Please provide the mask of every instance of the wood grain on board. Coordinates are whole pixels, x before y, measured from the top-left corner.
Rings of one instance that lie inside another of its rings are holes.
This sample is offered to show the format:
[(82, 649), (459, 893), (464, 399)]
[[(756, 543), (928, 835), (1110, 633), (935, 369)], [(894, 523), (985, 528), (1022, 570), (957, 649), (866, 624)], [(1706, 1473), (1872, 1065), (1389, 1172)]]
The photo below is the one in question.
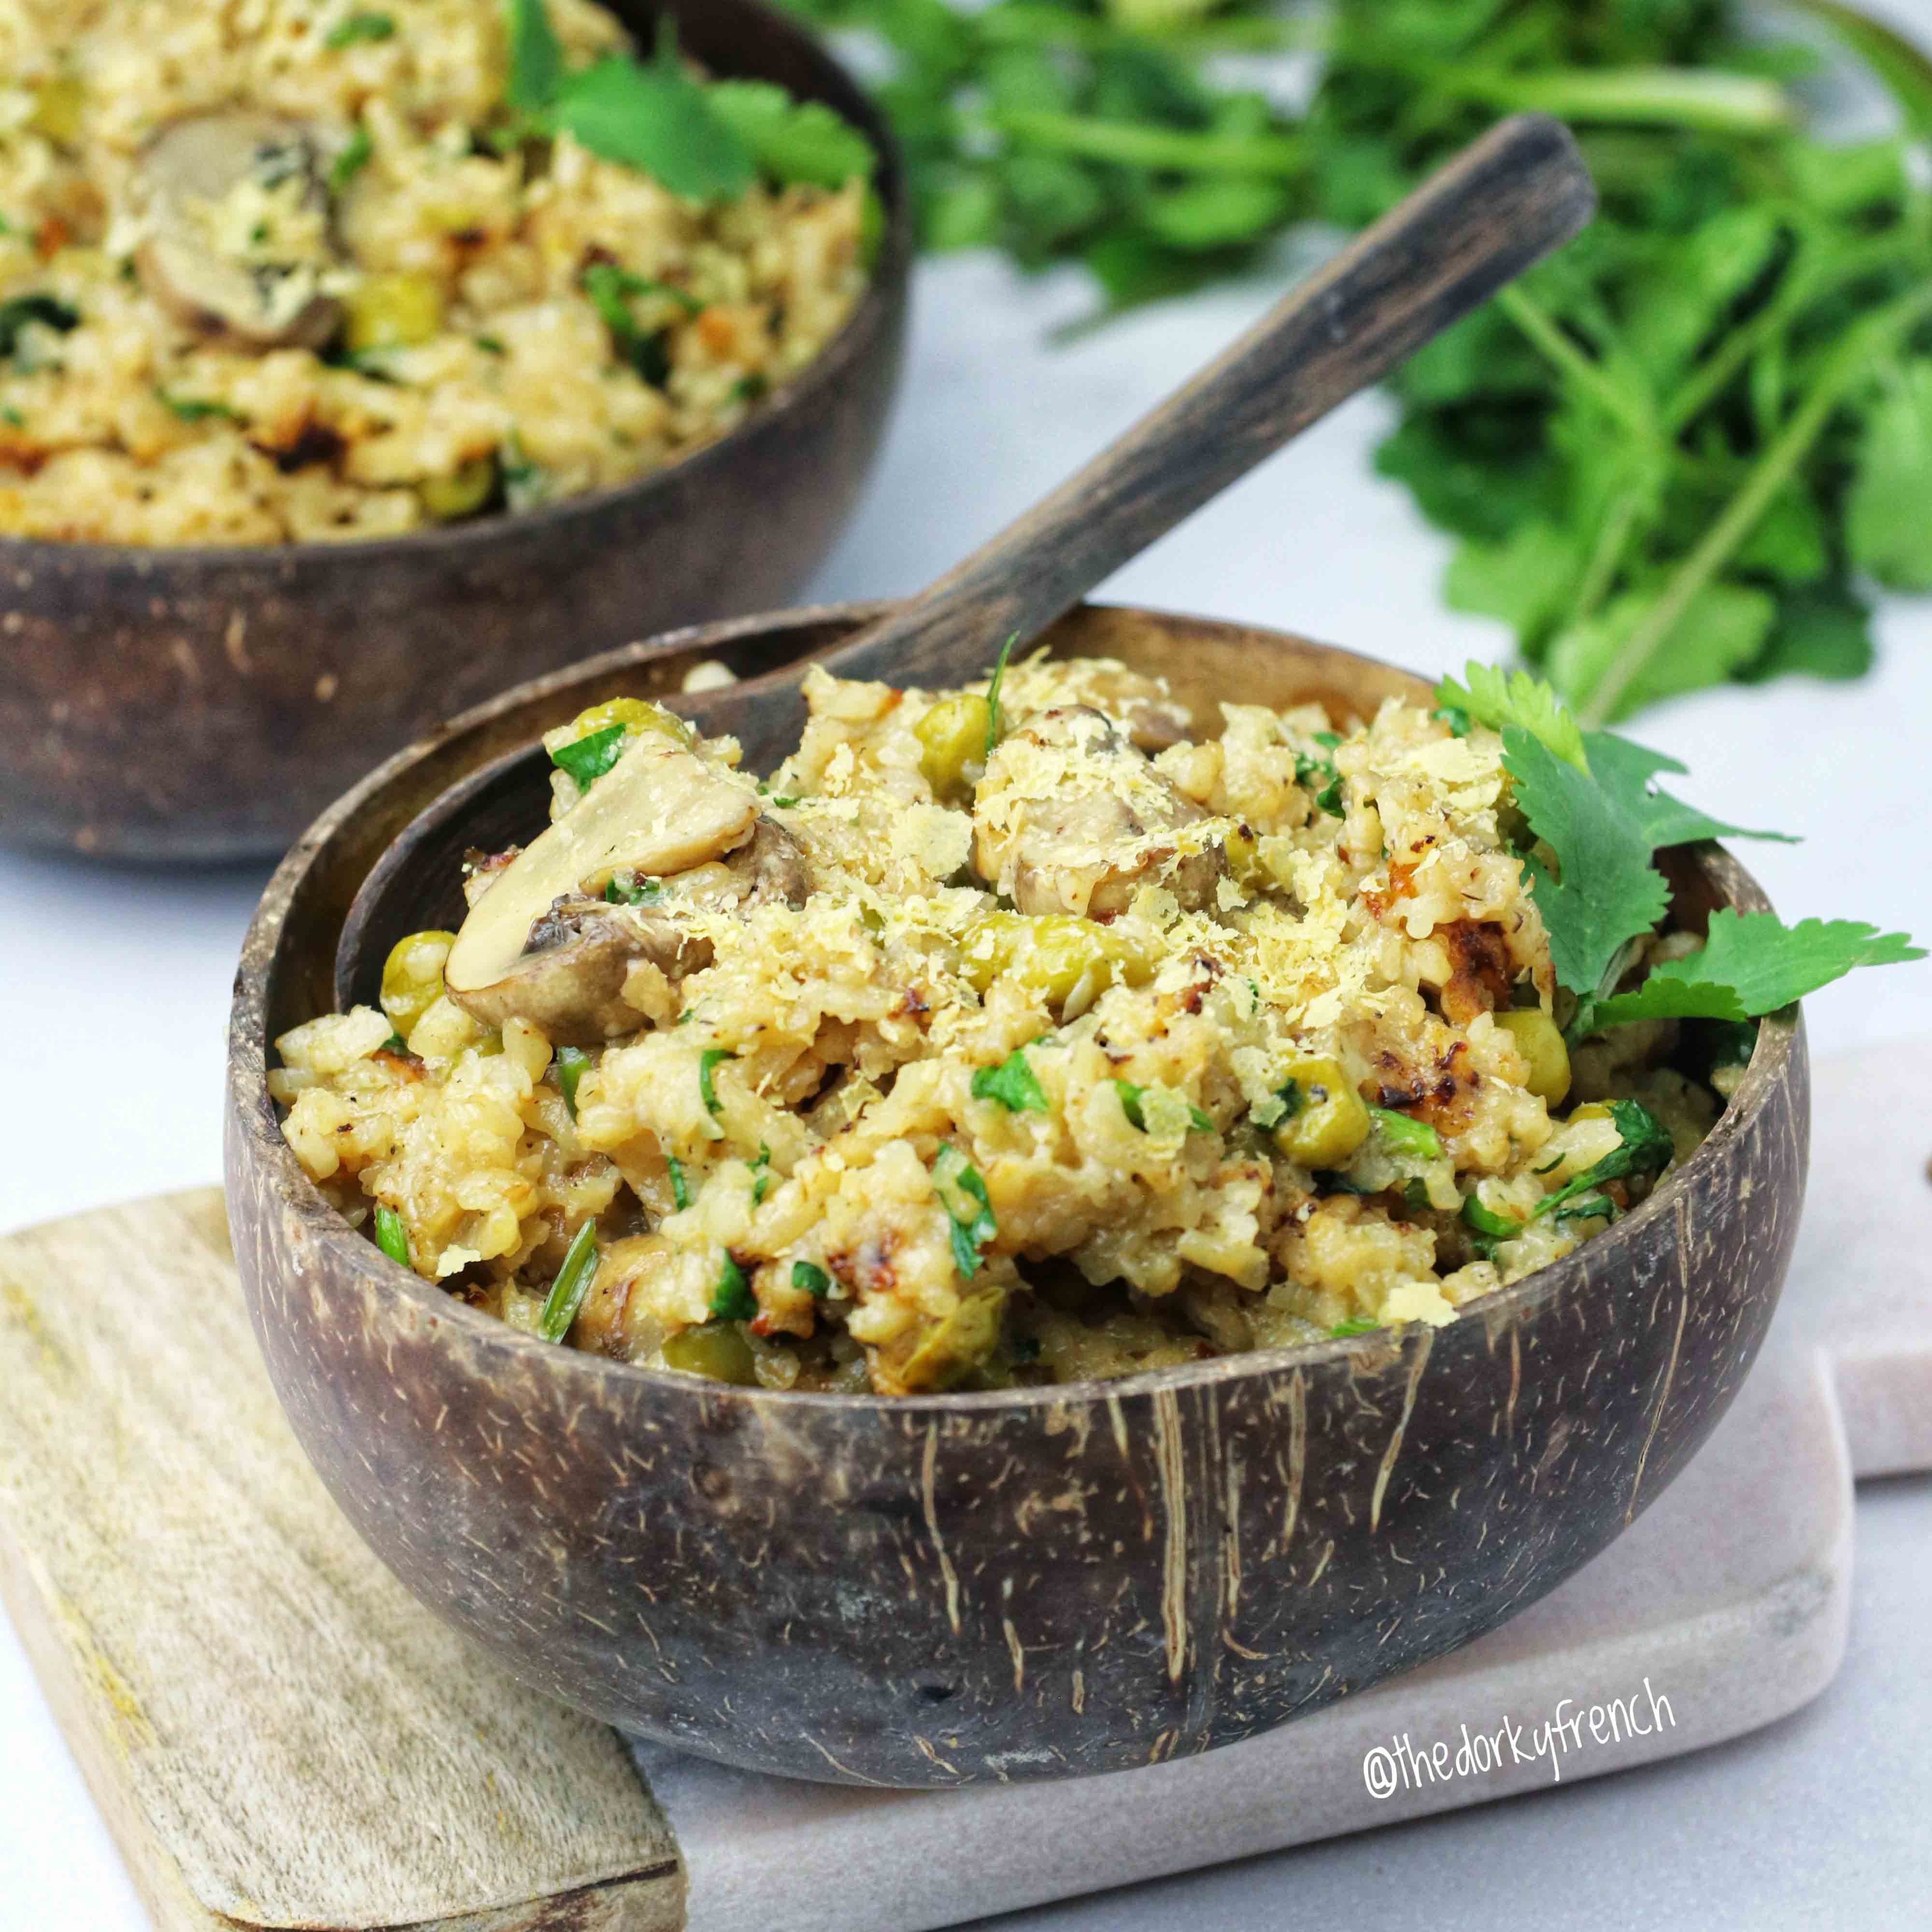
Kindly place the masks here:
[(652, 1932), (682, 1924), (683, 1878), (670, 1829), (614, 1733), (524, 1688), (410, 1598), (342, 1519), (301, 1454), (274, 1402), (243, 1310), (218, 1192), (212, 1190), (94, 1214), (8, 1238), (0, 1256), (0, 1586), (53, 1707), (154, 1918), (167, 1932), (262, 1926), (437, 1928), (437, 1932)]

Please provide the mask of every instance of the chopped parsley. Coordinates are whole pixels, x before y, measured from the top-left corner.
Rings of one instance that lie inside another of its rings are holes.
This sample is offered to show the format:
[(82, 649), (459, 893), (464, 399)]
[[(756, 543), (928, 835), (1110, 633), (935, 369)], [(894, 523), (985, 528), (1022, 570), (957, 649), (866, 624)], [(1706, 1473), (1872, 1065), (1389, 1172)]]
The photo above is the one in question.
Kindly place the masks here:
[(219, 400), (178, 396), (157, 386), (154, 392), (158, 400), (178, 420), (191, 424), (212, 418), (238, 420), (238, 412), (228, 404)]
[(993, 1100), (1010, 1112), (1051, 1112), (1048, 1099), (1027, 1060), (1025, 1048), (1017, 1048), (998, 1066), (979, 1067), (973, 1074), (970, 1087), (972, 1098)]
[(370, 11), (359, 11), (352, 14), (324, 34), (323, 45), (330, 51), (340, 51), (358, 44), (381, 43), (392, 38), (397, 32), (396, 22), (388, 14)]
[[(1143, 1103), (1148, 1088), (1124, 1079), (1116, 1078), (1112, 1083), (1120, 1098), (1123, 1111), (1131, 1125), (1141, 1132), (1147, 1131)], [(1191, 1130), (1196, 1132), (1213, 1131), (1214, 1124), (1210, 1116), (1190, 1102), (1187, 1108)]]
[(597, 779), (608, 773), (622, 754), (627, 736), (626, 728), (621, 724), (612, 725), (556, 748), (550, 754), (553, 764), (570, 777), (580, 791), (587, 791)]
[(17, 355), (23, 330), (31, 323), (37, 323), (63, 334), (72, 332), (81, 322), (80, 310), (52, 295), (32, 292), (0, 302), (0, 360), (12, 359)]
[(723, 1258), (718, 1280), (710, 1299), (709, 1308), (714, 1318), (730, 1321), (748, 1321), (758, 1316), (758, 1306), (754, 1294), (735, 1258), (728, 1251)]
[(358, 124), (331, 163), (327, 182), (331, 192), (339, 196), (368, 164), (373, 156), (373, 141), (366, 128)]
[(981, 1264), (981, 1251), (996, 1233), (996, 1225), (983, 1178), (963, 1155), (948, 1142), (941, 1144), (932, 1172), (934, 1188), (949, 1217), (952, 1257), (958, 1274), (969, 1280)]
[(1620, 1136), (1619, 1145), (1543, 1199), (1532, 1212), (1532, 1220), (1549, 1214), (1560, 1221), (1579, 1215), (1612, 1214), (1615, 1205), (1599, 1191), (1609, 1181), (1631, 1175), (1660, 1172), (1672, 1157), (1676, 1146), (1668, 1129), (1641, 1103), (1630, 1100), (1610, 1102), (1609, 1112)]
[[(1341, 801), (1341, 778), (1332, 759), (1318, 759), (1308, 754), (1298, 752), (1295, 755), (1295, 782), (1311, 792), (1315, 804), (1324, 814), (1340, 818), (1346, 815)], [(1317, 736), (1333, 739), (1333, 734), (1323, 734)]]
[(628, 868), (621, 868), (614, 873), (605, 886), (604, 897), (608, 903), (635, 905), (653, 903), (663, 892), (662, 882), (657, 878), (640, 874)]
[(558, 1085), (572, 1120), (577, 1118), (577, 1094), (580, 1081), (590, 1064), (589, 1054), (580, 1048), (568, 1046), (558, 1049), (556, 1062)]
[(700, 1055), (699, 1086), (701, 1100), (708, 1112), (715, 1118), (719, 1117), (722, 1108), (715, 1090), (713, 1078), (714, 1068), (722, 1062), (734, 1060), (736, 1056), (728, 1049), (713, 1048), (704, 1050)]
[(668, 378), (670, 368), (668, 335), (665, 329), (645, 331), (639, 327), (630, 305), (632, 298), (648, 296), (669, 298), (687, 315), (698, 314), (704, 306), (683, 290), (637, 274), (612, 262), (596, 262), (584, 268), (579, 284), (605, 324), (616, 352), (646, 382), (661, 388)]

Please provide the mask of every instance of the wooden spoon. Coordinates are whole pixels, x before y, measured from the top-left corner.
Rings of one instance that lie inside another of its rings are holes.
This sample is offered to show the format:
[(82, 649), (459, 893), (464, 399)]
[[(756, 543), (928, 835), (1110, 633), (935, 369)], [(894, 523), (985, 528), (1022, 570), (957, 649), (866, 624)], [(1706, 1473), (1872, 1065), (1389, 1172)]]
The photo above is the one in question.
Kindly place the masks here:
[[(1190, 514), (1356, 392), (1370, 385), (1584, 226), (1596, 204), (1594, 184), (1568, 130), (1552, 118), (1527, 113), (1506, 120), (1454, 158), (1286, 296), (1216, 359), (1030, 510), (887, 618), (814, 660), (836, 676), (939, 688), (982, 676), (1010, 635), (1024, 643)], [(803, 721), (800, 664), (732, 687), (678, 698), (674, 706), (708, 734), (736, 736), (749, 768), (766, 771), (796, 744)]]
[[(936, 687), (959, 684), (983, 674), (1008, 637), (1029, 639), (1186, 517), (1358, 390), (1373, 382), (1585, 224), (1594, 207), (1594, 188), (1573, 140), (1558, 122), (1526, 114), (1507, 120), (1450, 162), (1288, 295), (1223, 354), (1030, 511), (889, 617), (813, 658), (738, 684), (669, 700), (707, 734), (736, 736), (749, 770), (767, 772), (797, 743), (806, 715), (799, 688), (807, 661), (841, 676)], [(452, 785), (401, 832), (366, 877), (340, 934), (334, 980), (339, 1005), (372, 997), (386, 941), (422, 925), (422, 882), (427, 874), (454, 880), (456, 858), (479, 840), (490, 850), (529, 835), (520, 819), (526, 791), (512, 760), (476, 772)]]

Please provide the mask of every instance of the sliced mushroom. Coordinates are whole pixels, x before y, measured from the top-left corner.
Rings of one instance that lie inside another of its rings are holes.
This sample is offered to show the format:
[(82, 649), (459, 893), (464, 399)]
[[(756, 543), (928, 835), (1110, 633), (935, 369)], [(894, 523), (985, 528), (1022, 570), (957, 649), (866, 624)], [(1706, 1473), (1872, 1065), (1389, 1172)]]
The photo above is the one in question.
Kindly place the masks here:
[[(680, 922), (680, 906), (722, 909), (763, 898), (801, 903), (810, 885), (802, 858), (788, 832), (761, 814), (750, 788), (673, 740), (650, 734), (640, 736), (586, 796), (517, 857), (472, 907), (445, 963), (445, 984), (452, 999), (484, 1024), (499, 1025), (513, 1014), (531, 1022), (556, 1044), (594, 1044), (637, 1028), (640, 1018), (620, 997), (632, 965), (647, 961), (674, 981), (710, 963), (711, 944)], [(601, 895), (619, 872), (669, 884), (659, 897), (638, 904), (612, 904)]]
[(1226, 865), (1225, 845), (1172, 837), (1210, 815), (1173, 785), (1097, 709), (1070, 705), (1039, 713), (999, 744), (975, 795), (974, 866), (981, 877), (1009, 896), (1021, 912), (1111, 918), (1125, 910), (1141, 885), (1163, 885), (1190, 910), (1208, 905)]
[[(151, 232), (134, 259), (142, 284), (159, 304), (185, 325), (238, 346), (260, 350), (290, 346), (320, 348), (338, 329), (340, 305), (320, 290), (320, 275), (335, 259), (328, 232), (328, 200), (319, 147), (303, 125), (256, 112), (232, 111), (182, 120), (162, 130), (145, 151), (138, 182)], [(261, 191), (263, 218), (233, 238), (223, 232), (235, 197), (251, 184)], [(277, 236), (267, 214), (278, 209), (300, 225), (302, 233)]]

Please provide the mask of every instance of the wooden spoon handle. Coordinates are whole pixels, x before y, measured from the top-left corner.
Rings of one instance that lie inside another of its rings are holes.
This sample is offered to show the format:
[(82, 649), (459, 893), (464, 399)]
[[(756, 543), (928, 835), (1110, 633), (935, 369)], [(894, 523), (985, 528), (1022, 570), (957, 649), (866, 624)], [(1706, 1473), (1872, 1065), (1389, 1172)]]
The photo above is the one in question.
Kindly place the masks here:
[[(1550, 117), (1525, 114), (1507, 120), (1454, 158), (1286, 297), (1216, 360), (1040, 503), (892, 615), (819, 660), (836, 675), (933, 686), (959, 683), (984, 673), (1009, 635), (1028, 639), (1184, 518), (1350, 396), (1370, 385), (1585, 225), (1594, 208), (1594, 186), (1567, 129)], [(679, 704), (711, 732), (738, 730), (751, 763), (772, 749), (770, 692), (801, 674), (796, 670)]]

